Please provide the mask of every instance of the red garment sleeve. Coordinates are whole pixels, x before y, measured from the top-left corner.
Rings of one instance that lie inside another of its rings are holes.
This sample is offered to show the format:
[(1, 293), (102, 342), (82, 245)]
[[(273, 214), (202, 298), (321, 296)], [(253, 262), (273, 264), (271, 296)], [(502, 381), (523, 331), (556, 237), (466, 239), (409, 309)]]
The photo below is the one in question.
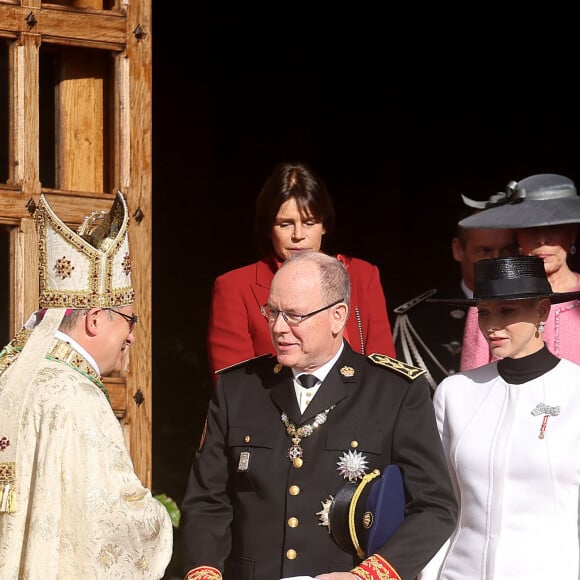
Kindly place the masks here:
[(252, 282), (256, 276), (256, 263), (242, 268), (231, 271), (216, 278), (212, 290), (209, 315), (207, 339), (208, 360), (214, 383), (218, 380), (214, 372), (257, 356), (275, 352), (273, 346), (267, 321), (260, 312), (260, 304), (267, 300), (268, 288), (259, 286)]
[(368, 297), (371, 307), (369, 317), (369, 321), (368, 336), (366, 348), (366, 354), (379, 353), (385, 354), (392, 357), (396, 357), (394, 344), (390, 322), (388, 316), (385, 294), (381, 282), (379, 270), (377, 266), (373, 266), (372, 273), (369, 285)]
[(344, 263), (349, 275), (351, 283), (351, 310), (347, 326), (348, 340), (354, 350), (367, 355), (377, 353), (395, 357), (395, 349), (385, 296), (378, 267), (364, 260), (356, 258), (339, 255), (338, 259)]
[(247, 307), (240, 292), (237, 292), (235, 286), (229, 283), (228, 279), (219, 276), (215, 281), (213, 286), (210, 307), (208, 330), (208, 356), (211, 373), (236, 363), (254, 357), (254, 351), (251, 337), (248, 326)]

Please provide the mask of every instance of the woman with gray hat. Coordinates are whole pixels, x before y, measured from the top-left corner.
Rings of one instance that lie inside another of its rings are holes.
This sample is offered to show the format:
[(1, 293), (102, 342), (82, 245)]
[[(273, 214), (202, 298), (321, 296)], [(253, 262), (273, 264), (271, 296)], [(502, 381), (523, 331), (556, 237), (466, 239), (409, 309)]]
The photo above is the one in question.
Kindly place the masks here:
[[(499, 193), (479, 207), (482, 211), (460, 221), (459, 226), (466, 228), (515, 228), (521, 254), (542, 258), (549, 283), (554, 292), (574, 292), (580, 290), (580, 275), (569, 267), (569, 256), (576, 253), (576, 241), (580, 226), (580, 199), (573, 181), (564, 176), (555, 174), (536, 174), (517, 182), (510, 182), (505, 193)], [(567, 358), (580, 364), (580, 301), (574, 300), (552, 308), (545, 326), (543, 338), (551, 352), (560, 357)], [(466, 325), (465, 346), (460, 369), (467, 370), (493, 360), (491, 354), (484, 343), (476, 346), (478, 333), (475, 311), (471, 309)], [(473, 205), (479, 203), (465, 198), (466, 203)]]
[(580, 407), (580, 365), (557, 357), (547, 349), (542, 336), (542, 328), (548, 317), (552, 304), (562, 304), (580, 297), (580, 291), (554, 293), (548, 283), (542, 259), (534, 256), (517, 256), (483, 260), (475, 263), (474, 299), (430, 299), (431, 302), (477, 306), (480, 329), (497, 361), (446, 377), (438, 386), (433, 399), (439, 431), (460, 508), (458, 525), (446, 544), (421, 573), (420, 580), (505, 579), (556, 578), (560, 580), (579, 580), (579, 559), (580, 425), (577, 414)]

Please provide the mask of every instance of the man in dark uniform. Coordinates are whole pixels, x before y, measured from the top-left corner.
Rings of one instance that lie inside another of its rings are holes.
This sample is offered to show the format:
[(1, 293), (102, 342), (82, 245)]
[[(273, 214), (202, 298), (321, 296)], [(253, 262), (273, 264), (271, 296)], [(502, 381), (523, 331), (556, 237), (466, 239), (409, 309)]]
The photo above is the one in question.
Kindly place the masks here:
[[(397, 578), (413, 580), (453, 531), (458, 511), (442, 450), (424, 371), (382, 355), (363, 356), (353, 351), (342, 335), (349, 311), (350, 286), (347, 272), (338, 260), (320, 252), (302, 252), (285, 261), (275, 275), (263, 313), (268, 320), (277, 356), (259, 357), (222, 373), (210, 402), (204, 434), (194, 460), (183, 504), (184, 569), (187, 579), (270, 580), (300, 576), (327, 580)], [(381, 547), (362, 559), (342, 549), (329, 532), (328, 511), (336, 494), (347, 481), (358, 482), (375, 469), (383, 470), (388, 465), (397, 464), (403, 475), (406, 505), (404, 521)]]
[[(450, 282), (448, 276), (431, 291), (426, 292), (394, 309), (396, 315), (393, 332), (397, 357), (408, 363), (427, 369), (427, 378), (433, 390), (443, 378), (460, 370), (464, 331), (468, 308), (451, 305), (430, 304), (424, 301), (436, 292), (438, 296), (447, 296), (461, 298), (472, 298), (474, 283), (474, 263), (480, 259), (502, 257), (516, 255), (518, 246), (514, 230), (506, 229), (466, 229), (457, 225), (455, 234), (451, 241), (451, 249), (454, 260), (460, 265), (461, 279)], [(473, 204), (482, 203), (463, 197), (466, 208), (458, 217), (458, 221), (480, 210), (479, 206)]]

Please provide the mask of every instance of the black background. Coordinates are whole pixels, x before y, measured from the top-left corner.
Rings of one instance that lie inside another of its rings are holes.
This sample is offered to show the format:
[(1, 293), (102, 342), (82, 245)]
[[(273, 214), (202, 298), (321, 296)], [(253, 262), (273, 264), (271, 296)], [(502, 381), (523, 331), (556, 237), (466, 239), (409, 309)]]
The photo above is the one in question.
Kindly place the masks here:
[[(153, 488), (181, 501), (192, 456), (198, 443), (211, 386), (205, 345), (211, 284), (218, 274), (256, 260), (253, 238), (254, 201), (260, 187), (275, 163), (282, 160), (305, 160), (314, 166), (327, 182), (338, 212), (335, 248), (379, 265), (389, 309), (460, 272), (451, 256), (450, 241), (461, 205), (460, 193), (482, 200), (504, 187), (508, 181), (543, 172), (563, 173), (579, 183), (580, 117), (575, 89), (575, 50), (564, 31), (565, 14), (553, 28), (545, 13), (532, 25), (508, 19), (474, 35), (477, 18), (441, 28), (442, 14), (421, 14), (422, 24), (415, 19), (401, 20), (362, 5), (326, 10), (319, 3), (196, 3), (194, 7), (153, 3), (153, 32), (153, 383), (154, 387)], [(166, 576), (180, 576), (180, 538), (177, 530), (174, 558)]]

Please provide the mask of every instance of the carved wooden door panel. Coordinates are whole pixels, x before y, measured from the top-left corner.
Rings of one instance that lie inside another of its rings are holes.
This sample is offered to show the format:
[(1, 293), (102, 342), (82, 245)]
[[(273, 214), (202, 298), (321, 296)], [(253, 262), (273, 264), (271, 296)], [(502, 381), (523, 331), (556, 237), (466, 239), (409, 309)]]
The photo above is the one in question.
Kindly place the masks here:
[(0, 337), (4, 345), (37, 307), (37, 242), (29, 206), (44, 192), (59, 216), (69, 225), (75, 226), (93, 209), (109, 210), (117, 190), (125, 193), (131, 217), (129, 232), (132, 262), (132, 278), (137, 297), (134, 309), (141, 319), (124, 370), (119, 376), (106, 378), (113, 408), (122, 425), (137, 473), (145, 485), (151, 486), (151, 245), (152, 241), (151, 186), (151, 0), (57, 0), (50, 3), (39, 0), (0, 0), (0, 298), (3, 304), (0, 316)]

